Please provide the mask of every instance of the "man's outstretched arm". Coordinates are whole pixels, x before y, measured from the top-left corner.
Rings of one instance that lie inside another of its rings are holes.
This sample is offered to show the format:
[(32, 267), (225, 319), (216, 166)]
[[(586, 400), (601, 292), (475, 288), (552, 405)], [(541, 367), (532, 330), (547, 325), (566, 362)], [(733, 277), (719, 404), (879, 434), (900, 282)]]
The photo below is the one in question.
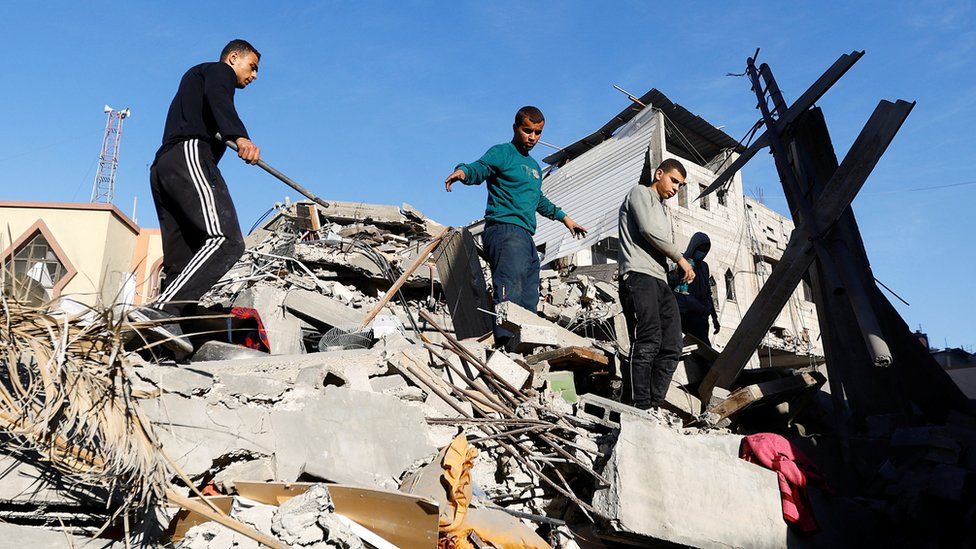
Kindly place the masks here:
[(541, 216), (562, 222), (573, 235), (578, 238), (585, 237), (588, 230), (578, 224), (560, 208), (554, 205), (545, 195), (540, 193), (540, 195), (536, 210)]
[(447, 192), (451, 192), (453, 183), (459, 181), (467, 185), (477, 185), (483, 182), (494, 173), (496, 173), (503, 159), (499, 146), (494, 146), (487, 151), (480, 159), (472, 163), (468, 164), (463, 163), (456, 166), (455, 171), (450, 174), (445, 181), (445, 188)]

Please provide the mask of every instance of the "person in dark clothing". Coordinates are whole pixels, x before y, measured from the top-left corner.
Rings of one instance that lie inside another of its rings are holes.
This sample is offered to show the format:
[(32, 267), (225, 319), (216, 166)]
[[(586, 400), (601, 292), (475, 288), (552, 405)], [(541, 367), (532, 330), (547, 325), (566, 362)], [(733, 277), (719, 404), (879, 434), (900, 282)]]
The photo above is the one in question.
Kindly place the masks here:
[[(642, 178), (625, 199), (619, 210), (618, 224), (620, 248), (618, 254), (620, 285), (619, 290), (621, 303), (631, 341), (630, 355), (621, 364), (623, 387), (622, 400), (642, 410), (663, 405), (681, 351), (681, 325), (674, 294), (667, 282), (667, 259), (674, 261), (683, 272), (684, 283), (694, 282), (695, 274), (689, 263), (674, 244), (670, 221), (664, 201), (676, 195), (680, 187), (685, 185), (686, 169), (676, 159), (666, 159), (655, 170), (652, 177)], [(648, 155), (645, 162), (650, 174)]]
[[(183, 76), (168, 112), (161, 145), (150, 170), (151, 189), (160, 225), (163, 250), (163, 280), (160, 293), (150, 307), (140, 311), (152, 321), (191, 314), (198, 299), (235, 264), (245, 250), (235, 208), (226, 184), (217, 166), (226, 148), (222, 140), (232, 140), (237, 144), (239, 157), (249, 164), (256, 164), (260, 157), (260, 149), (252, 143), (234, 105), (235, 90), (244, 88), (256, 79), (260, 53), (245, 40), (232, 40), (222, 51), (218, 62), (203, 63), (190, 68)], [(179, 332), (178, 325), (170, 324), (166, 326), (174, 333)]]
[(683, 255), (693, 267), (696, 276), (692, 282), (688, 284), (688, 294), (677, 294), (677, 301), (683, 332), (692, 335), (705, 342), (709, 343), (708, 318), (711, 317), (714, 329), (714, 333), (718, 333), (720, 326), (712, 295), (709, 267), (705, 260), (711, 246), (710, 239), (705, 233), (697, 232), (691, 238), (687, 248)]
[[(540, 138), (545, 122), (542, 112), (537, 107), (527, 106), (517, 111), (513, 127), (514, 135), (512, 141), (493, 146), (478, 160), (469, 164), (458, 164), (445, 181), (445, 190), (451, 193), (453, 184), (458, 181), (466, 185), (477, 185), (487, 182), (488, 196), (482, 240), (491, 271), (494, 304), (510, 301), (536, 314), (538, 305), (540, 281), (539, 277), (540, 263), (533, 237), (536, 227), (536, 214), (562, 222), (575, 237), (584, 237), (587, 231), (547, 198), (542, 192), (542, 169), (529, 153)], [(496, 345), (504, 346), (514, 334), (495, 323), (494, 331)]]

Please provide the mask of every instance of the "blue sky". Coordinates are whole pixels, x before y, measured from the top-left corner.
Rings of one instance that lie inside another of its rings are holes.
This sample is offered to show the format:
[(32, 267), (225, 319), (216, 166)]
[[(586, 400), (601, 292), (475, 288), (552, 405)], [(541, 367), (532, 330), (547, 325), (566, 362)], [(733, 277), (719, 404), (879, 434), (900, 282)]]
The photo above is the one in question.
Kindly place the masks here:
[[(684, 2), (364, 2), (162, 3), (0, 2), (0, 32), (7, 49), (0, 97), (5, 121), (0, 136), (0, 200), (88, 201), (105, 119), (101, 106), (132, 107), (133, 115), (125, 124), (115, 202), (129, 214), (136, 196), (140, 224), (156, 226), (148, 188), (148, 168), (159, 142), (167, 106), (185, 68), (213, 58), (231, 37), (248, 38), (263, 54), (259, 79), (236, 97), (239, 111), (267, 161), (326, 198), (383, 203), (409, 202), (444, 224), (463, 224), (482, 215), (484, 189), (468, 188), (446, 195), (441, 182), (457, 162), (474, 160), (490, 145), (510, 139), (511, 114), (522, 104), (540, 105), (548, 119), (543, 140), (564, 146), (596, 129), (627, 104), (614, 83), (639, 95), (653, 86), (738, 139), (758, 116), (746, 80), (725, 75), (742, 71), (747, 58), (758, 46), (791, 101), (842, 53), (864, 48), (868, 53), (822, 101), (837, 152), (841, 158), (880, 98), (916, 100), (918, 104), (854, 205), (875, 274), (912, 304), (895, 303), (913, 329), (921, 325), (937, 345), (972, 345), (976, 306), (973, 213), (976, 185), (918, 191), (914, 189), (974, 181), (976, 106), (976, 10), (973, 1), (734, 3)], [(275, 201), (294, 193), (258, 169), (228, 156), (221, 164), (245, 230)], [(770, 156), (760, 153), (744, 171), (745, 189), (781, 212), (786, 208)], [(537, 159), (549, 153), (540, 145)]]

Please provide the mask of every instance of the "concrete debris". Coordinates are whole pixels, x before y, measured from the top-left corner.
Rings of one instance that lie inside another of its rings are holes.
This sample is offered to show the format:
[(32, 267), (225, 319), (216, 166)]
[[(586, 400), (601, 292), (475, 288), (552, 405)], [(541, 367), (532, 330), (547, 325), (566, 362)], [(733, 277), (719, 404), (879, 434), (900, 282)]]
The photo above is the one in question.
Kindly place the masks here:
[(319, 548), (332, 547), (344, 549), (354, 549), (365, 548), (363, 542), (335, 514), (335, 506), (326, 486), (320, 484), (311, 487), (308, 491), (282, 504), (274, 515), (271, 528), (275, 535), (291, 547), (312, 547)]
[[(662, 408), (644, 412), (620, 402), (619, 364), (630, 348), (612, 269), (542, 270), (539, 312), (502, 302), (487, 316), (487, 274), (471, 232), (451, 232), (381, 310), (374, 310), (396, 279), (443, 229), (410, 207), (330, 202), (336, 209), (318, 210), (307, 203), (285, 207), (248, 237), (246, 255), (206, 297), (206, 305), (250, 307), (259, 312), (271, 354), (219, 340), (206, 342), (186, 365), (127, 357), (143, 416), (154, 425), (161, 445), (195, 487), (224, 495), (232, 518), (293, 547), (362, 547), (379, 543), (363, 521), (336, 511), (328, 487), (310, 482), (340, 483), (374, 491), (381, 500), (393, 489), (443, 503), (446, 496), (438, 450), (463, 433), (478, 452), (471, 465), (471, 516), (557, 541), (559, 547), (601, 547), (603, 542), (642, 546), (672, 544), (704, 547), (802, 547), (806, 542), (790, 534), (784, 521), (776, 473), (738, 459), (739, 432), (769, 430), (834, 439), (822, 415), (801, 413), (803, 402), (824, 414), (832, 400), (803, 394), (782, 407), (756, 405), (715, 425), (707, 423), (708, 413), (734, 394), (716, 387), (709, 402), (701, 403), (698, 389), (719, 352), (704, 342), (688, 339)], [(856, 516), (858, 524), (899, 523), (933, 505), (961, 523), (972, 518), (972, 480), (976, 467), (976, 419), (960, 413), (941, 426), (914, 423), (912, 418), (869, 416), (870, 435), (856, 440), (884, 460), (856, 464), (872, 482), (867, 501), (832, 503), (821, 493), (814, 494), (815, 506), (839, 511), (822, 515), (825, 524)], [(23, 537), (53, 533), (25, 526), (55, 527), (62, 519), (73, 534), (91, 535), (101, 525), (91, 519), (105, 510), (79, 504), (31, 464), (11, 457), (0, 483), (0, 518), (12, 520)], [(187, 529), (179, 547), (258, 547), (254, 540), (211, 521)], [(257, 503), (241, 497), (249, 483), (272, 481), (295, 497), (283, 503), (273, 498)], [(746, 371), (751, 377), (732, 389), (812, 375), (807, 370)], [(489, 334), (493, 320), (517, 334), (507, 348), (497, 348)], [(328, 337), (360, 337), (360, 348), (320, 344)], [(434, 536), (437, 509), (427, 514), (412, 501), (401, 505), (432, 520), (424, 535)], [(33, 510), (47, 514), (44, 522), (30, 521)], [(35, 545), (58, 546), (53, 538)], [(442, 528), (440, 541), (453, 542)]]
[(606, 470), (611, 485), (594, 495), (594, 506), (616, 532), (626, 535), (646, 536), (655, 540), (695, 547), (785, 547), (787, 539), (787, 527), (783, 520), (777, 477), (775, 473), (738, 459), (738, 444), (734, 437), (701, 435), (688, 437), (653, 422), (623, 415), (619, 436)]

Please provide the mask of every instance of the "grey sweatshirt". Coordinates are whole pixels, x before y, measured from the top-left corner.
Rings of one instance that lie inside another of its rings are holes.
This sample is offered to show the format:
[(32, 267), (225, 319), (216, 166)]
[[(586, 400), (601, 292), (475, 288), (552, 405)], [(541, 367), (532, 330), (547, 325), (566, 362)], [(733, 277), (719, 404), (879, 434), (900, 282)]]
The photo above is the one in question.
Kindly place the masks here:
[(682, 256), (681, 252), (674, 244), (670, 221), (660, 196), (648, 186), (638, 184), (629, 193), (620, 208), (618, 221), (619, 233), (619, 273), (621, 277), (630, 272), (640, 272), (667, 282), (667, 258), (677, 263)]

